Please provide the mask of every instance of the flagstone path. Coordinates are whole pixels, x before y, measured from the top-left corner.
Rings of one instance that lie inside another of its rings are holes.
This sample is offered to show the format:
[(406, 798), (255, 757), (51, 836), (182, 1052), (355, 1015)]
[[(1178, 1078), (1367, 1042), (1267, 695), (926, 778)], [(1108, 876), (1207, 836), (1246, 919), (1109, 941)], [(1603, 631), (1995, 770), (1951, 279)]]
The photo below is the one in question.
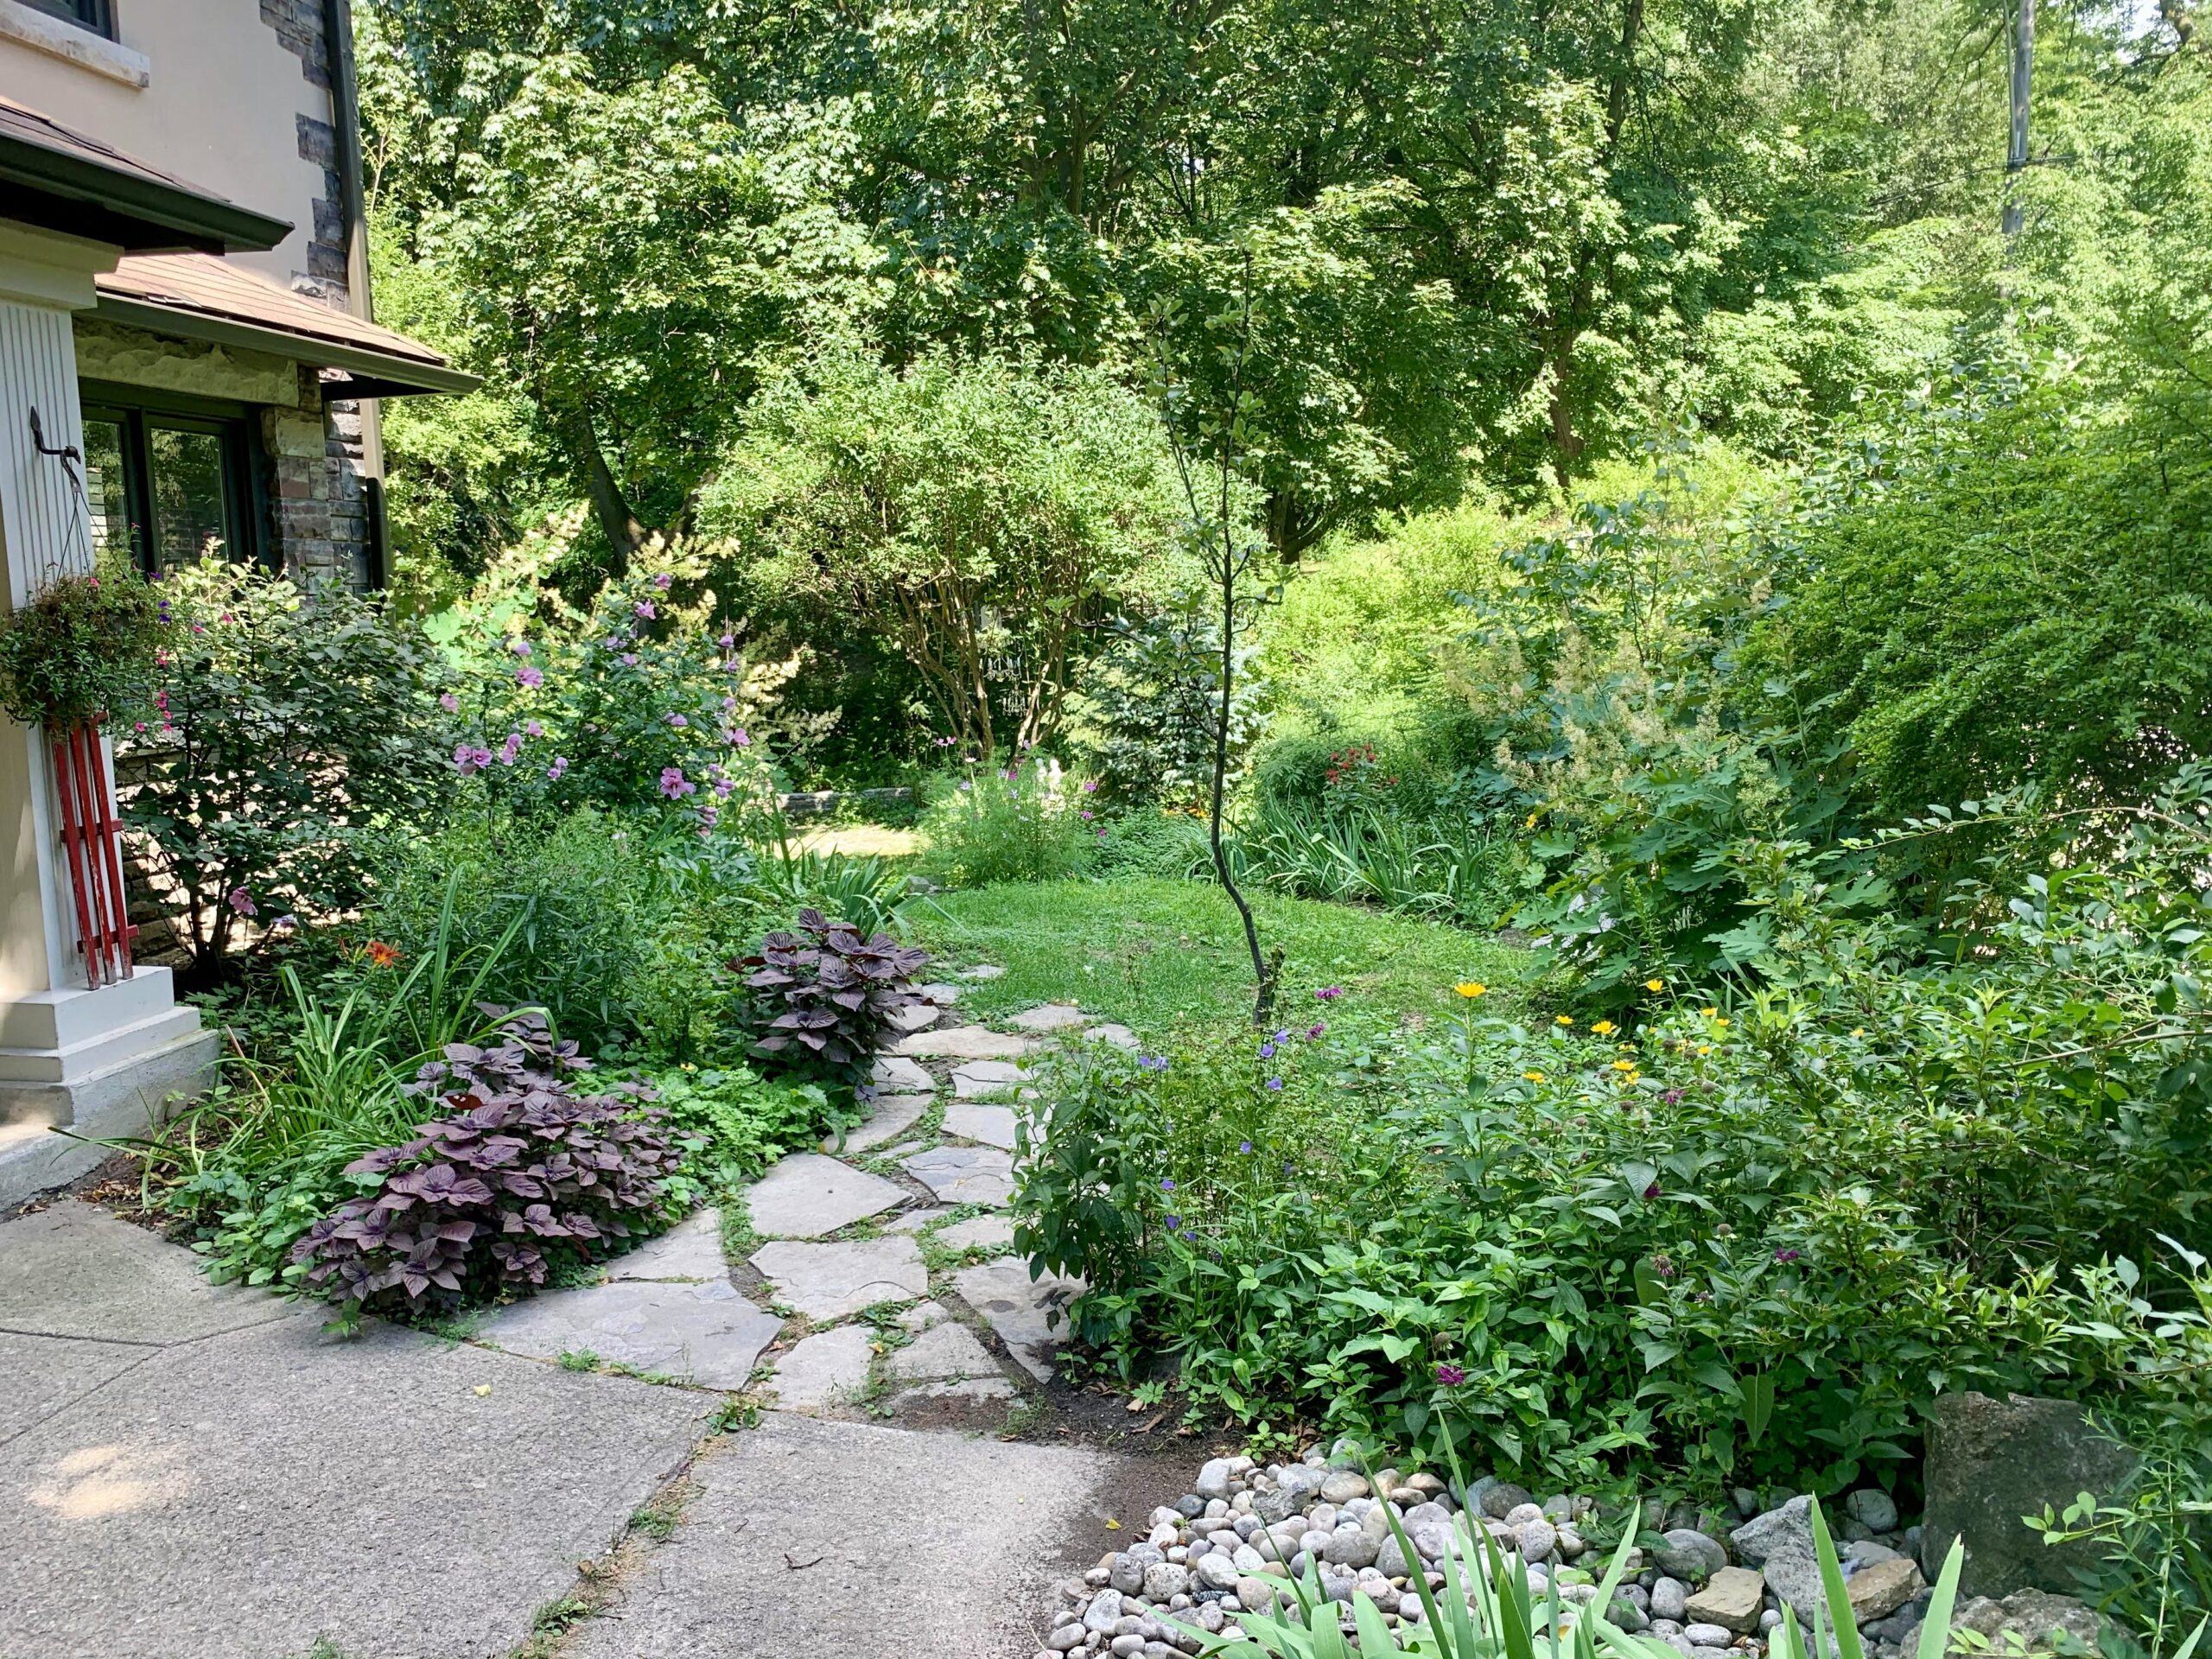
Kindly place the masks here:
[[(889, 1085), (864, 1124), (773, 1167), (726, 1212), (707, 1210), (609, 1265), (602, 1281), (499, 1309), (459, 1344), (374, 1322), (359, 1342), (334, 1342), (316, 1306), (205, 1284), (187, 1250), (74, 1201), (0, 1224), (0, 1372), (20, 1387), (0, 1389), (0, 1651), (11, 1659), (296, 1659), (310, 1649), (361, 1659), (512, 1659), (537, 1607), (574, 1607), (526, 1650), (567, 1659), (897, 1659), (921, 1652), (1020, 1659), (1037, 1650), (1049, 1587), (1102, 1533), (1127, 1456), (1001, 1440), (1014, 1413), (1042, 1406), (1078, 1281), (1029, 1274), (1007, 1216), (1029, 1063), (1052, 1044), (1136, 1039), (1065, 1004), (1028, 1010), (1000, 1031), (957, 1020), (949, 984), (880, 1064)], [(717, 1406), (740, 1394), (771, 1408), (740, 1433)]]

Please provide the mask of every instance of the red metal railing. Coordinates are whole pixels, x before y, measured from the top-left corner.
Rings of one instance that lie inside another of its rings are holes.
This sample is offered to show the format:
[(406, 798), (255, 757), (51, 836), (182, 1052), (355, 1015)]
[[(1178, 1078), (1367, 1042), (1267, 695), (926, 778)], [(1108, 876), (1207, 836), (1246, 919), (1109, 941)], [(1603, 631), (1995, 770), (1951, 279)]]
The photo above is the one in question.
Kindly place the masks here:
[(132, 946), (137, 930), (129, 923), (111, 775), (96, 724), (83, 724), (51, 738), (62, 840), (73, 890), (79, 934), (91, 988), (132, 977)]

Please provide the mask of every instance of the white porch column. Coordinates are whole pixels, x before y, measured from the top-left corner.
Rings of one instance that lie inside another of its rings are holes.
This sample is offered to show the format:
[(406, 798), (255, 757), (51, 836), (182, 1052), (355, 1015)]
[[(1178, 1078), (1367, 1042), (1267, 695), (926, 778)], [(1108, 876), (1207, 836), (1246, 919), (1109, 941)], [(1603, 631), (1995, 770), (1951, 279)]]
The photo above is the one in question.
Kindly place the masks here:
[[(170, 1096), (203, 1091), (211, 1077), (218, 1033), (201, 1029), (196, 1009), (177, 1007), (167, 969), (139, 968), (130, 981), (88, 990), (44, 734), (0, 715), (0, 1211), (88, 1170), (107, 1154), (51, 1130), (59, 1125), (96, 1138), (143, 1134)], [(85, 569), (89, 532), (85, 510), (58, 457), (39, 454), (29, 427), (35, 407), (48, 446), (83, 448), (72, 314), (95, 303), (94, 273), (113, 269), (119, 249), (0, 220), (0, 550), (4, 550), (0, 609), (13, 610), (57, 571)]]

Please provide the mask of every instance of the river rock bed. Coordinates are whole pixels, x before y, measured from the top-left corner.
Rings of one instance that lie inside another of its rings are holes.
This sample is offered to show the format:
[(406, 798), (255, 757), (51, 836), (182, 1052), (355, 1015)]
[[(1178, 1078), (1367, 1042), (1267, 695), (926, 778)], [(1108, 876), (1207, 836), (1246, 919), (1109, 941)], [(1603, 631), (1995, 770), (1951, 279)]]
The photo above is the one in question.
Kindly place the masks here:
[[(1318, 1566), (1323, 1594), (1343, 1605), (1343, 1628), (1352, 1629), (1351, 1598), (1368, 1598), (1392, 1627), (1424, 1618), (1411, 1573), (1422, 1573), (1433, 1595), (1444, 1592), (1443, 1554), (1466, 1548), (1456, 1521), (1461, 1504), (1436, 1474), (1383, 1469), (1369, 1480), (1341, 1443), (1332, 1454), (1315, 1446), (1300, 1462), (1260, 1465), (1247, 1456), (1207, 1461), (1186, 1493), (1151, 1512), (1143, 1535), (1059, 1586), (1051, 1629), (1037, 1658), (1100, 1653), (1149, 1659), (1201, 1650), (1203, 1640), (1174, 1626), (1218, 1633), (1240, 1612), (1295, 1605), (1288, 1580)], [(1652, 1503), (1642, 1521), (1653, 1552), (1637, 1549), (1607, 1616), (1618, 1627), (1656, 1637), (1690, 1659), (1747, 1659), (1762, 1653), (1787, 1601), (1804, 1621), (1821, 1589), (1813, 1554), (1809, 1497), (1737, 1491), (1733, 1515)], [(1562, 1493), (1544, 1497), (1487, 1475), (1466, 1488), (1471, 1519), (1520, 1562), (1533, 1593), (1587, 1605), (1608, 1561), (1585, 1531), (1586, 1526), (1618, 1537), (1620, 1517), (1590, 1497)], [(1914, 1559), (1920, 1540), (1886, 1493), (1870, 1488), (1849, 1494), (1838, 1507), (1838, 1545), (1857, 1618), (1877, 1659), (1893, 1659), (1913, 1640), (1930, 1593)], [(1421, 1560), (1409, 1561), (1389, 1524), (1388, 1506)]]

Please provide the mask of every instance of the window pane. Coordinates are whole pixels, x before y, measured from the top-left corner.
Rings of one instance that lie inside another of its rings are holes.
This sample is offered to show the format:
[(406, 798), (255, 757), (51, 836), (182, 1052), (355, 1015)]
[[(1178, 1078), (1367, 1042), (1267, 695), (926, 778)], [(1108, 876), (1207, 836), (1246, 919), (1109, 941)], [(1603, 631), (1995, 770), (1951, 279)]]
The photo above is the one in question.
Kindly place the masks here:
[(95, 553), (104, 559), (111, 555), (135, 563), (137, 556), (130, 520), (124, 448), (124, 429), (119, 422), (88, 416), (84, 422), (85, 489), (90, 512), (90, 536)]
[(156, 567), (165, 574), (207, 557), (228, 557), (237, 554), (226, 524), (223, 444), (218, 435), (151, 427), (147, 434), (152, 458), (152, 496)]

